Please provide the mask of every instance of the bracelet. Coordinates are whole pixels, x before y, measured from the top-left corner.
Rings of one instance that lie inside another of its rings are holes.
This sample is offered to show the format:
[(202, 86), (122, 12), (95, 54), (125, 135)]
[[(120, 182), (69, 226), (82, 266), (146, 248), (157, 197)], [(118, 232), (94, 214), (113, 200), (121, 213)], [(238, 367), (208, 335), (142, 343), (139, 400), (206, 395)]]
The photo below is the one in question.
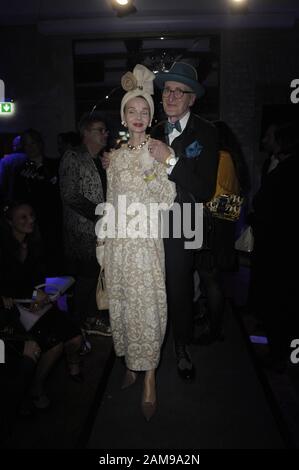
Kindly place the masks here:
[(143, 177), (143, 178), (145, 182), (149, 182), (155, 179), (158, 176), (154, 173), (151, 174)]
[(172, 154), (170, 151), (165, 161), (164, 162), (165, 166), (169, 167), (169, 161), (172, 156)]

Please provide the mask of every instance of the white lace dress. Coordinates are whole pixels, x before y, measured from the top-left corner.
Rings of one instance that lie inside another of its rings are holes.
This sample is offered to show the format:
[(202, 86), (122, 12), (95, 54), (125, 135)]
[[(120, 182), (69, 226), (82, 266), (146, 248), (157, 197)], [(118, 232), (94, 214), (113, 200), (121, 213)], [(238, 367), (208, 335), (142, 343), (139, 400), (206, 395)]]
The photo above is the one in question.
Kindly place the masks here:
[[(120, 218), (116, 214), (116, 238), (106, 238), (105, 247), (105, 273), (109, 298), (109, 311), (114, 345), (117, 356), (125, 356), (126, 366), (134, 371), (148, 370), (156, 368), (159, 362), (161, 346), (164, 338), (167, 319), (167, 312), (163, 239), (155, 237), (151, 238), (131, 238), (127, 236), (123, 238), (117, 238), (121, 230), (140, 229), (133, 206), (131, 206), (133, 213), (126, 218), (126, 223), (120, 222)], [(108, 183), (107, 202), (113, 204), (118, 215), (124, 214), (120, 201), (119, 196), (126, 196), (126, 207), (133, 203), (143, 203), (148, 211), (142, 215), (142, 223), (150, 223), (149, 211), (150, 203), (165, 203), (171, 207), (175, 197), (175, 186), (168, 178), (165, 165), (156, 162), (152, 163), (157, 177), (147, 183), (143, 177), (142, 160), (149, 158), (147, 143), (140, 151), (130, 151), (125, 145), (112, 153), (110, 166), (107, 173)]]

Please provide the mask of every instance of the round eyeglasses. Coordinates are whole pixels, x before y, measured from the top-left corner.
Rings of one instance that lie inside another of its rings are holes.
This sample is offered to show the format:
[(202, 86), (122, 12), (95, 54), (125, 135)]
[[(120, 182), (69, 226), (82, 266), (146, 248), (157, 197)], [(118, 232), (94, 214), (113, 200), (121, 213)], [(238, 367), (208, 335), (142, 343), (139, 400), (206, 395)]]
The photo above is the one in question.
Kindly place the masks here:
[(162, 92), (163, 96), (167, 98), (168, 97), (173, 93), (174, 97), (177, 99), (183, 99), (181, 98), (185, 95), (183, 94), (191, 94), (195, 92), (191, 91), (183, 90), (179, 88), (172, 90), (168, 87), (165, 87)]

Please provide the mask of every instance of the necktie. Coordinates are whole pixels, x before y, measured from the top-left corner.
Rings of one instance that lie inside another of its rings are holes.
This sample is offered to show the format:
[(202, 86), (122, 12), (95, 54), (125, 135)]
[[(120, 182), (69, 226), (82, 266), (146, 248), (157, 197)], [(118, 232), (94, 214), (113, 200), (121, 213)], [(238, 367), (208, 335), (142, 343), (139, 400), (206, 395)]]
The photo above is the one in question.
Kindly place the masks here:
[(168, 134), (173, 133), (171, 132), (175, 129), (179, 132), (181, 132), (182, 131), (181, 126), (179, 121), (174, 122), (176, 123), (172, 123), (168, 121), (167, 122), (165, 128), (165, 132)]

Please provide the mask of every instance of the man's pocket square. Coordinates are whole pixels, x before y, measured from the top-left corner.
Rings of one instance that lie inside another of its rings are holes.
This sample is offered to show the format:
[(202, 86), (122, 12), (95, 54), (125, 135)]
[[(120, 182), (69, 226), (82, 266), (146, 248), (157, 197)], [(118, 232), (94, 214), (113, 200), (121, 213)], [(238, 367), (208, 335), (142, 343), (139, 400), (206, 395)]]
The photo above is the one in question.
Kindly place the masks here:
[(203, 146), (200, 142), (196, 140), (187, 147), (186, 146), (185, 153), (186, 157), (189, 158), (194, 158), (200, 155), (201, 152), (203, 148)]

